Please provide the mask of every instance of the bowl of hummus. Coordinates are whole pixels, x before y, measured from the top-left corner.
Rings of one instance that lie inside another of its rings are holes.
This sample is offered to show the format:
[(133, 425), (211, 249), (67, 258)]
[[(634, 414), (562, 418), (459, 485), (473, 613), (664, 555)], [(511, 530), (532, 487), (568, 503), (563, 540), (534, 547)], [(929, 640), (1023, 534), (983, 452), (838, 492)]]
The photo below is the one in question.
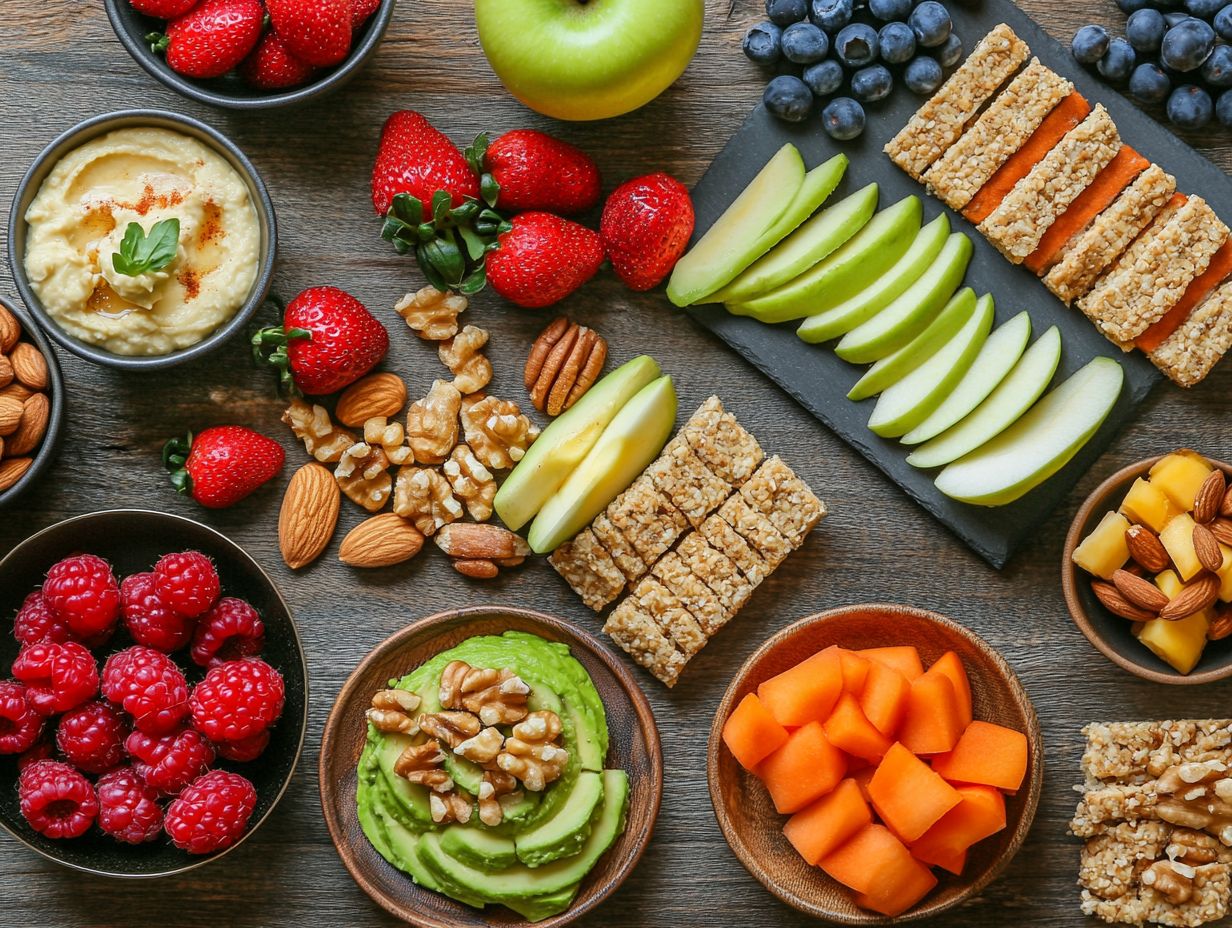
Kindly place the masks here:
[(264, 183), (244, 154), (219, 132), (192, 118), (168, 112), (131, 110), (95, 117), (72, 128), (47, 146), (20, 182), (9, 218), (8, 257), (22, 299), (49, 335), (67, 349), (96, 363), (127, 369), (165, 368), (206, 354), (243, 328), (268, 294), (276, 247), (276, 217)]

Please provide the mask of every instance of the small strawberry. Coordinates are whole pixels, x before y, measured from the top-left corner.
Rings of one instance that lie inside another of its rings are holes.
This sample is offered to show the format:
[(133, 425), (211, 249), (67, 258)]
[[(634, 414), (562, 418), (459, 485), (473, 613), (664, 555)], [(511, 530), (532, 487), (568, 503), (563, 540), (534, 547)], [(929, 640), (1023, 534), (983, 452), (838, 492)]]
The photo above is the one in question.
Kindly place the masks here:
[(289, 384), (306, 394), (317, 395), (332, 393), (345, 388), (371, 370), (385, 355), (389, 346), (388, 332), (359, 300), (339, 288), (325, 286), (306, 289), (286, 306), (282, 327), (263, 328), (254, 334), (252, 341), (258, 360), (279, 368), (284, 384)]
[(376, 213), (383, 217), (388, 213), (396, 194), (408, 193), (430, 209), (434, 192), (444, 190), (451, 194), (453, 207), (460, 206), (467, 197), (478, 199), (479, 195), (479, 179), (463, 155), (444, 134), (437, 130), (421, 114), (404, 109), (394, 113), (384, 123), (372, 176), (372, 198)]
[(571, 294), (594, 275), (604, 260), (604, 249), (599, 235), (582, 225), (545, 212), (532, 211), (519, 214), (511, 220), (512, 228), (498, 237), (499, 247), (486, 256), (486, 274), (488, 283), (501, 295), (522, 307), (535, 308), (550, 305)]
[(351, 0), (265, 0), (273, 27), (292, 55), (308, 64), (318, 67), (327, 67), (340, 63), (350, 51), (352, 14)]
[(266, 90), (286, 89), (304, 84), (313, 76), (315, 69), (290, 53), (277, 33), (271, 31), (266, 33), (253, 51), (240, 65), (239, 74), (246, 83), (255, 88)]
[(129, 0), (134, 10), (147, 16), (165, 20), (171, 20), (183, 15), (189, 11), (197, 4), (198, 0)]
[(353, 33), (359, 29), (380, 7), (382, 0), (351, 0), (351, 25)]
[[(482, 135), (466, 153), (478, 172), (486, 171), (496, 185), (494, 205), (503, 210), (515, 212), (543, 209), (563, 216), (583, 212), (599, 203), (601, 182), (598, 167), (591, 158), (575, 146), (536, 130), (512, 130), (490, 142)], [(484, 195), (490, 196), (489, 188), (484, 187)]]
[(604, 246), (618, 276), (633, 290), (640, 291), (653, 288), (665, 278), (685, 251), (694, 227), (694, 211), (688, 190), (678, 181), (665, 173), (655, 173), (628, 181), (618, 187), (606, 200), (599, 228)]
[(153, 51), (165, 51), (168, 66), (181, 75), (203, 79), (218, 77), (234, 69), (255, 47), (261, 35), (264, 13), (260, 0), (203, 0), (183, 15), (169, 22), (165, 34), (151, 33), (145, 37)]
[(219, 426), (206, 429), (194, 437), (190, 432), (186, 439), (172, 439), (166, 443), (163, 453), (164, 465), (172, 472), (171, 481), (179, 493), (190, 495), (206, 508), (226, 508), (242, 500), (276, 475), (283, 466), (285, 453), (281, 445), (268, 437), (242, 426)]

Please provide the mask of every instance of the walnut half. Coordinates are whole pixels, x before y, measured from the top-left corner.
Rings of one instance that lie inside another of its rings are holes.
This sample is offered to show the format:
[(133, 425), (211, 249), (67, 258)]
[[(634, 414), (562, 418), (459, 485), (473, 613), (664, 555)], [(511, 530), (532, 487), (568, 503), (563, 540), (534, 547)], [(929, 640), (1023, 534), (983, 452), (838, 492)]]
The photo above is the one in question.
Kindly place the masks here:
[(512, 775), (522, 782), (526, 788), (538, 793), (561, 776), (569, 757), (568, 752), (557, 743), (561, 732), (561, 722), (556, 713), (549, 711), (539, 711), (529, 714), (526, 719), (514, 726), (502, 752), (497, 757), (497, 766), (503, 771)]

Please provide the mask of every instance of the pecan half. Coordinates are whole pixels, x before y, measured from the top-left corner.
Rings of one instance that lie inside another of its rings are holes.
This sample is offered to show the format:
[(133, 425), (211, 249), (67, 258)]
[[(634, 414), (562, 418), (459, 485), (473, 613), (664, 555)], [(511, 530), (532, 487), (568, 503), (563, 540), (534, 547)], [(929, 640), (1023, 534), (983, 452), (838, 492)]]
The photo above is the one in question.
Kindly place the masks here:
[(524, 372), (524, 380), (534, 406), (539, 410), (554, 416), (571, 407), (596, 381), (606, 360), (607, 342), (593, 330), (560, 316), (544, 329), (532, 347)]

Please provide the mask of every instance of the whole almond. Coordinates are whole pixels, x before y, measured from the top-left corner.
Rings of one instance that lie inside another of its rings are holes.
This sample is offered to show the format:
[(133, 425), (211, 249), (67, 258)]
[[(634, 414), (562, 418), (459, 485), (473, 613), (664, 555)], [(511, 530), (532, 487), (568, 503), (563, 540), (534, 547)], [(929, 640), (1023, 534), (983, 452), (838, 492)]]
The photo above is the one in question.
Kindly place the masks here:
[(394, 373), (382, 372), (364, 377), (347, 388), (340, 396), (335, 411), (335, 418), (347, 426), (360, 427), (369, 419), (375, 417), (391, 418), (397, 415), (406, 404), (407, 390), (404, 381)]
[(23, 403), (23, 413), (18, 427), (9, 438), (7, 445), (7, 454), (17, 456), (26, 455), (37, 447), (45, 434), (49, 419), (50, 402), (46, 394), (38, 393), (33, 395)]
[(1150, 572), (1155, 573), (1161, 572), (1171, 566), (1171, 560), (1166, 550), (1156, 534), (1143, 525), (1133, 525), (1124, 533), (1129, 552), (1134, 561)]
[(389, 566), (403, 562), (415, 556), (423, 548), (424, 536), (409, 521), (393, 513), (383, 513), (365, 520), (350, 531), (341, 543), (338, 559), (352, 567), (363, 568), (375, 568)]
[(1144, 622), (1156, 618), (1156, 614), (1138, 607), (1129, 602), (1113, 584), (1097, 580), (1092, 582), (1092, 590), (1104, 607), (1117, 616), (1136, 622)]
[(1196, 494), (1192, 515), (1196, 523), (1202, 524), (1209, 523), (1217, 516), (1227, 490), (1227, 481), (1222, 469), (1216, 468), (1207, 477)]
[(1232, 546), (1232, 518), (1228, 518), (1220, 517), (1210, 524), (1208, 527), (1217, 540), (1224, 544)]
[(10, 457), (0, 460), (0, 492), (7, 491), (27, 472), (33, 463), (32, 459), (28, 457)]
[(48, 388), (48, 369), (46, 360), (35, 346), (27, 342), (19, 342), (10, 353), (9, 357), (16, 380), (32, 390), (39, 392)]
[(314, 561), (323, 551), (334, 534), (340, 508), (341, 491), (332, 473), (319, 463), (311, 462), (301, 467), (293, 476), (286, 490), (279, 517), (279, 546), (284, 560), (291, 569), (297, 569)]
[(1223, 517), (1232, 517), (1232, 486), (1230, 486), (1224, 496), (1220, 506), (1219, 515)]
[(1196, 556), (1204, 568), (1213, 572), (1218, 572), (1223, 566), (1224, 557), (1218, 540), (1209, 527), (1202, 524), (1195, 524), (1192, 534), (1192, 540)]
[(24, 403), (30, 396), (34, 395), (34, 391), (17, 382), (13, 382), (6, 386), (0, 389), (0, 397), (10, 397)]
[(0, 353), (8, 354), (21, 337), (22, 331), (21, 325), (14, 315), (4, 306), (0, 304)]
[(457, 522), (441, 527), (432, 538), (445, 554), (455, 558), (492, 560), (526, 556), (530, 554), (530, 548), (521, 537), (503, 527), (489, 523)]
[(22, 418), (24, 403), (12, 397), (0, 397), (0, 436), (8, 436), (15, 432), (19, 426)]
[(1208, 626), (1207, 637), (1210, 641), (1222, 640), (1232, 634), (1232, 606), (1224, 606), (1220, 609), (1215, 618)]
[(1159, 618), (1167, 620), (1175, 620), (1188, 617), (1205, 609), (1216, 601), (1220, 588), (1220, 578), (1210, 573), (1202, 573), (1179, 593), (1160, 611)]
[(476, 579), (491, 579), (497, 576), (499, 572), (499, 568), (495, 562), (489, 559), (456, 559), (452, 562), (455, 570), (464, 575)]
[(1153, 613), (1157, 613), (1163, 608), (1168, 605), (1169, 599), (1157, 586), (1144, 578), (1132, 574), (1122, 569), (1118, 569), (1113, 575), (1112, 580), (1118, 591), (1132, 604)]

